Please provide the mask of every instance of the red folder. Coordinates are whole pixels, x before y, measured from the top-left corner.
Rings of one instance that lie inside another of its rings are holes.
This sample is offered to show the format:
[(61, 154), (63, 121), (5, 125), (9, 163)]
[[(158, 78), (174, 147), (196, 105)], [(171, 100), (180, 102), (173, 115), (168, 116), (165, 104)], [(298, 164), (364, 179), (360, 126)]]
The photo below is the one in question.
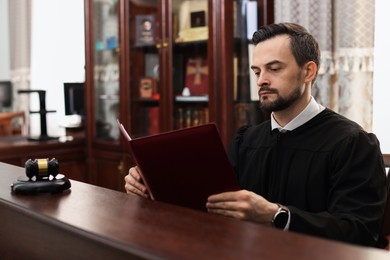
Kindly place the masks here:
[(222, 192), (239, 190), (240, 188), (232, 167), (229, 161), (216, 126), (213, 122), (199, 126), (181, 129), (149, 136), (131, 139), (123, 126), (118, 122), (120, 131), (129, 142), (131, 152), (134, 159), (141, 171), (142, 178), (145, 184), (148, 189), (152, 199), (200, 210), (206, 210), (205, 206), (208, 196)]

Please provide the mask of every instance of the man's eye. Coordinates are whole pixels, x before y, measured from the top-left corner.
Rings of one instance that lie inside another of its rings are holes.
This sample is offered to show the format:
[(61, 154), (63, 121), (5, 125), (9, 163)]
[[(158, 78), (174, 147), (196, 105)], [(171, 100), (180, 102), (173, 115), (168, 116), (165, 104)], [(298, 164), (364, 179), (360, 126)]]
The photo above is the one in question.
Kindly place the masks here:
[(280, 70), (279, 66), (278, 68), (271, 68), (270, 70), (274, 72), (276, 72)]

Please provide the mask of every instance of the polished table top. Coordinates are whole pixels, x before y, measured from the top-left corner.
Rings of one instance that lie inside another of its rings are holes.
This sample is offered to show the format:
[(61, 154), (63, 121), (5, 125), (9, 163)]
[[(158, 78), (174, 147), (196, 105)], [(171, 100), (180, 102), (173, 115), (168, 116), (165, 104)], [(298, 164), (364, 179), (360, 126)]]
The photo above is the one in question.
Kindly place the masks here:
[[(60, 194), (45, 194), (30, 196), (12, 194), (9, 185), (14, 182), (18, 176), (24, 175), (24, 169), (6, 164), (0, 163), (0, 221), (2, 222), (0, 244), (0, 253), (11, 250), (13, 243), (20, 245), (19, 250), (7, 255), (24, 256), (32, 254), (38, 258), (41, 254), (48, 257), (55, 255), (63, 259), (74, 257), (78, 259), (90, 259), (102, 249), (101, 258), (104, 258), (103, 248), (110, 247), (115, 253), (116, 259), (128, 256), (157, 259), (253, 259), (332, 259), (371, 260), (390, 259), (390, 255), (384, 251), (379, 249), (360, 247), (290, 232), (285, 232), (253, 223), (242, 221), (140, 198), (122, 193), (71, 180), (72, 189)], [(63, 243), (55, 243), (46, 239), (55, 240), (58, 233)], [(100, 245), (88, 251), (89, 246), (88, 241)], [(13, 240), (11, 232), (16, 236), (29, 236)], [(78, 239), (66, 239), (76, 233)], [(77, 246), (77, 250), (68, 250)]]

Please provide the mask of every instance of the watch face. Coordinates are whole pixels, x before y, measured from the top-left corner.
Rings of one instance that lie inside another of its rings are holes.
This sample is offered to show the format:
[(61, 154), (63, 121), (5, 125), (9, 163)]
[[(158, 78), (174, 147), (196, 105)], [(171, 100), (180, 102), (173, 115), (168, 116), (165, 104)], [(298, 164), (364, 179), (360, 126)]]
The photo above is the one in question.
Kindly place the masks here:
[(282, 229), (284, 229), (287, 224), (288, 220), (288, 212), (287, 212), (284, 210), (283, 210), (279, 212), (275, 218), (273, 223), (275, 227)]

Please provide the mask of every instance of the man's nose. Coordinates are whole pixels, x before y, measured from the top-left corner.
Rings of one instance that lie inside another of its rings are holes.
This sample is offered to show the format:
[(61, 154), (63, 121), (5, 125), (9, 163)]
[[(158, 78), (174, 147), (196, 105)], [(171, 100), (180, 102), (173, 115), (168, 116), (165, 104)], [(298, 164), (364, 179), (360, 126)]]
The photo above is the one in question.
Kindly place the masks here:
[(266, 73), (261, 73), (258, 77), (256, 82), (258, 87), (261, 87), (266, 85), (270, 85), (270, 83), (269, 78), (268, 78)]

